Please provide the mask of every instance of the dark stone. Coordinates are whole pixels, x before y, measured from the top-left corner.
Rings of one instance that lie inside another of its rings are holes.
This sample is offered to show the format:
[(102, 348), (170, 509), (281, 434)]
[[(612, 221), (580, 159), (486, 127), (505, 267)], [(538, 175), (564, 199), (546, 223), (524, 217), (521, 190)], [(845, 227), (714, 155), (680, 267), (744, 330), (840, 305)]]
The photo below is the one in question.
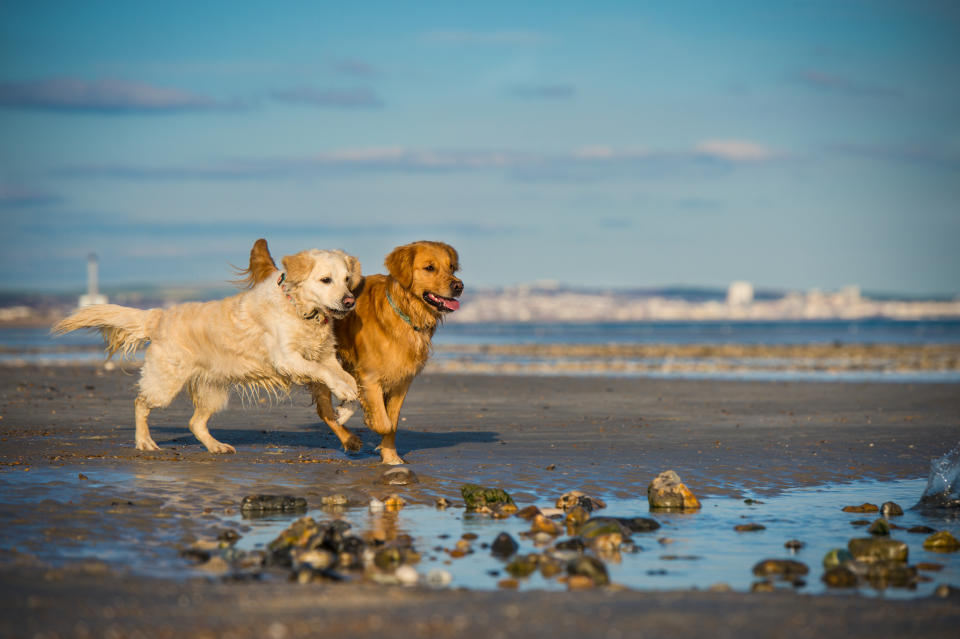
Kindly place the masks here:
[(870, 525), (871, 521), (870, 520), (862, 519), (857, 519), (859, 520), (854, 520), (850, 522), (851, 525), (857, 527), (867, 526)]
[(404, 485), (420, 483), (419, 479), (414, 471), (404, 466), (396, 466), (388, 469), (383, 472), (378, 479), (378, 483), (388, 485)]
[(749, 532), (765, 530), (767, 528), (761, 524), (753, 523), (747, 523), (734, 526), (734, 530), (738, 532)]
[(756, 564), (753, 568), (753, 575), (760, 577), (775, 576), (781, 579), (791, 580), (809, 573), (809, 569), (806, 564), (793, 560), (767, 559)]
[(225, 529), (220, 531), (217, 537), (217, 541), (223, 541), (231, 545), (235, 544), (241, 537), (239, 533), (234, 530), (230, 529)]
[(255, 516), (266, 513), (285, 512), (305, 512), (307, 508), (307, 501), (301, 497), (270, 495), (251, 495), (243, 498), (240, 509), (243, 516)]
[(617, 518), (617, 520), (631, 532), (637, 533), (642, 532), (650, 532), (660, 528), (660, 524), (655, 519), (640, 517), (634, 517), (632, 518)]
[(507, 558), (515, 554), (519, 547), (517, 542), (507, 532), (502, 532), (495, 538), (490, 547), (492, 555), (503, 558)]
[(847, 506), (843, 508), (843, 512), (854, 513), (875, 513), (879, 511), (879, 507), (874, 504), (868, 503), (864, 503), (856, 506)]
[(916, 583), (917, 577), (917, 569), (902, 562), (896, 561), (882, 561), (865, 565), (864, 578), (874, 587), (878, 589), (889, 587), (909, 587)]
[(906, 543), (885, 537), (875, 537), (873, 538), (859, 538), (851, 539), (848, 543), (848, 550), (856, 560), (866, 562), (898, 561), (906, 562), (908, 558), (908, 548)]
[(629, 529), (621, 523), (619, 519), (611, 517), (595, 517), (586, 521), (580, 528), (578, 532), (581, 539), (588, 540), (603, 535), (614, 533), (618, 533), (625, 537), (630, 535)]
[(582, 553), (587, 548), (583, 540), (577, 537), (574, 537), (563, 541), (557, 542), (554, 547), (558, 550), (563, 551), (572, 551)]
[(927, 550), (938, 552), (954, 552), (960, 549), (960, 540), (958, 540), (948, 531), (945, 530), (934, 533), (924, 540), (923, 547)]
[(909, 533), (930, 534), (936, 532), (934, 528), (927, 526), (922, 525), (918, 525), (910, 528), (906, 531)]
[(884, 517), (899, 516), (903, 516), (903, 510), (901, 506), (894, 502), (889, 501), (883, 503), (880, 508), (880, 512)]
[(591, 556), (584, 555), (568, 562), (567, 567), (567, 573), (570, 575), (581, 575), (589, 577), (597, 585), (605, 585), (609, 583), (609, 576), (605, 565), (599, 560)]
[(518, 556), (508, 563), (505, 568), (510, 575), (515, 578), (519, 578), (526, 577), (536, 571), (539, 563), (539, 555), (532, 554), (522, 556)]
[(796, 551), (801, 549), (805, 547), (805, 542), (798, 540), (788, 540), (784, 545), (785, 548)]
[(878, 536), (885, 536), (889, 537), (891, 531), (889, 523), (884, 519), (881, 518), (874, 521), (867, 530), (871, 535)]
[(821, 579), (827, 587), (836, 588), (849, 588), (856, 587), (858, 580), (857, 575), (847, 567), (841, 566), (837, 566), (825, 572)]

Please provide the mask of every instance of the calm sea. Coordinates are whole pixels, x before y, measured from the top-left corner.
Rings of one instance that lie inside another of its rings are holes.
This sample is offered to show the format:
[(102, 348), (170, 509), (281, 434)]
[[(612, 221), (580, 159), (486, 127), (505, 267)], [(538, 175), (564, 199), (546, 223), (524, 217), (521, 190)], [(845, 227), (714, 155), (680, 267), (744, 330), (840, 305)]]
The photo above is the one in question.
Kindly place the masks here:
[[(540, 344), (791, 344), (835, 343), (846, 344), (960, 344), (960, 320), (940, 321), (897, 321), (876, 319), (855, 321), (711, 322), (559, 323), (502, 323), (468, 324), (448, 323), (440, 328), (435, 336), (436, 360), (447, 363), (466, 359), (484, 364), (483, 355), (461, 353), (459, 348), (479, 345)], [(45, 328), (0, 328), (0, 364), (31, 363), (65, 364), (103, 362), (103, 343), (97, 334), (77, 333), (55, 338)], [(762, 377), (805, 379), (830, 378), (828, 373), (795, 373), (752, 371), (748, 362), (746, 368), (733, 373), (729, 371), (667, 372), (666, 376), (692, 376), (749, 378)], [(960, 381), (958, 371), (934, 371), (915, 374), (881, 374), (880, 378), (892, 381)], [(846, 379), (875, 379), (878, 375), (862, 373), (857, 375), (845, 375)], [(539, 372), (552, 373), (550, 361), (543, 361)], [(504, 364), (502, 357), (493, 364)], [(632, 374), (651, 375), (646, 371)]]

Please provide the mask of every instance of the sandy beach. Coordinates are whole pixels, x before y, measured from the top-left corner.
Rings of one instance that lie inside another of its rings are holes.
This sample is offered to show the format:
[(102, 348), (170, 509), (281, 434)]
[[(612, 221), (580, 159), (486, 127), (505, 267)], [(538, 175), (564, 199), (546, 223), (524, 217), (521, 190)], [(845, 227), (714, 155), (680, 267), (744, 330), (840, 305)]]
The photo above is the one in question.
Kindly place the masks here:
[[(177, 570), (177, 551), (218, 528), (246, 494), (298, 494), (309, 500), (337, 492), (360, 504), (385, 494), (373, 434), (358, 426), (365, 450), (349, 458), (336, 447), (337, 441), (319, 422), (302, 390), (283, 401), (235, 401), (210, 423), (215, 436), (238, 447), (236, 456), (208, 455), (185, 427), (192, 408), (182, 396), (170, 409), (155, 412), (152, 429), (162, 452), (142, 454), (133, 448), (132, 403), (137, 370), (84, 367), (0, 367), (0, 517), (4, 521), (0, 565), (3, 597), (0, 633), (5, 636), (180, 636), (297, 637), (321, 633), (374, 637), (400, 627), (407, 636), (702, 636), (706, 628), (714, 636), (954, 636), (960, 621), (959, 583), (947, 596), (885, 602), (859, 596), (689, 591), (658, 592), (603, 588), (568, 593), (413, 589), (365, 584), (297, 584), (277, 580), (236, 583)], [(463, 481), (502, 487), (521, 505), (574, 489), (611, 498), (638, 500), (636, 516), (646, 516), (646, 486), (660, 471), (674, 469), (697, 495), (737, 497), (840, 482), (925, 478), (930, 463), (960, 442), (960, 386), (951, 384), (818, 383), (429, 374), (417, 379), (407, 401), (397, 446), (421, 483), (393, 488), (412, 505), (432, 505), (439, 496), (458, 503)], [(135, 569), (106, 551), (112, 542), (139, 549)], [(64, 560), (59, 547), (101, 548), (85, 559)]]

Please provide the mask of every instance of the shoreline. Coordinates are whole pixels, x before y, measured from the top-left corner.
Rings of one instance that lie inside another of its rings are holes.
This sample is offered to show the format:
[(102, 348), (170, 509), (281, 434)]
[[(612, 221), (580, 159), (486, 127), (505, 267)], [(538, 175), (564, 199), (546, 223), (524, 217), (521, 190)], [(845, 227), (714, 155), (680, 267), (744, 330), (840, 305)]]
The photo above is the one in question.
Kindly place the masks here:
[[(411, 636), (442, 637), (528, 636), (531, 629), (561, 637), (613, 633), (701, 637), (705, 627), (717, 628), (718, 636), (813, 634), (824, 637), (895, 635), (951, 636), (960, 622), (960, 595), (878, 603), (874, 597), (772, 593), (595, 589), (575, 592), (441, 591), (349, 584), (305, 584), (135, 575), (110, 556), (122, 546), (159, 569), (177, 558), (178, 549), (215, 533), (234, 518), (242, 495), (263, 493), (304, 495), (312, 502), (336, 492), (358, 503), (396, 491), (410, 504), (431, 506), (438, 496), (457, 502), (463, 481), (505, 488), (521, 506), (574, 489), (637, 503), (637, 515), (646, 515), (645, 487), (655, 474), (672, 468), (700, 496), (738, 497), (834, 483), (926, 477), (930, 463), (960, 442), (960, 384), (852, 384), (613, 378), (425, 374), (415, 381), (403, 413), (397, 446), (421, 480), (417, 485), (387, 487), (376, 483), (383, 470), (373, 449), (377, 439), (354, 419), (350, 424), (366, 445), (361, 455), (344, 455), (299, 388), (284, 402), (237, 401), (210, 421), (213, 435), (238, 447), (236, 456), (207, 454), (185, 427), (192, 410), (184, 396), (151, 417), (159, 454), (134, 450), (132, 415), (136, 376), (117, 367), (0, 367), (0, 509), (6, 540), (0, 548), (1, 636), (110, 634), (161, 637), (187, 634), (307, 637), (322, 629), (362, 637), (382, 636), (383, 630), (401, 622)], [(92, 549), (92, 558), (60, 564), (52, 560), (59, 545)]]

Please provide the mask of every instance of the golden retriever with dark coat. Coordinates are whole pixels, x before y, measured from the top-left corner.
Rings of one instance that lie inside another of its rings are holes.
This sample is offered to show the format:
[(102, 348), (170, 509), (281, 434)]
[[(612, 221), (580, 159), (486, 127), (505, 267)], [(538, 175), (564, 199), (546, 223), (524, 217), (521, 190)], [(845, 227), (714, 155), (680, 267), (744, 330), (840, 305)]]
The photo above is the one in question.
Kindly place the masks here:
[(347, 316), (357, 301), (351, 290), (361, 279), (359, 260), (340, 251), (321, 251), (315, 249), (283, 257), (284, 272), (273, 267), (262, 271), (262, 282), (248, 291), (219, 301), (180, 304), (169, 308), (144, 310), (109, 304), (89, 306), (78, 310), (54, 326), (54, 332), (60, 334), (83, 328), (101, 330), (110, 352), (132, 353), (148, 341), (135, 404), (135, 441), (137, 450), (151, 451), (160, 450), (149, 433), (147, 418), (152, 409), (166, 407), (186, 384), (196, 409), (188, 427), (211, 453), (235, 453), (234, 447), (216, 440), (208, 431), (207, 422), (212, 415), (226, 406), (231, 388), (274, 391), (288, 389), (291, 384), (321, 383), (344, 401), (356, 401), (358, 393), (356, 382), (337, 362), (331, 320)]
[[(460, 269), (457, 251), (445, 243), (421, 241), (395, 248), (384, 260), (389, 274), (367, 276), (357, 299), (354, 312), (334, 322), (338, 356), (343, 366), (358, 382), (366, 426), (382, 436), (380, 455), (384, 464), (404, 464), (396, 449), (396, 435), (401, 407), (411, 383), (424, 367), (430, 354), (432, 337), (444, 314), (460, 309), (458, 298), (463, 292), (463, 282), (454, 275)], [(330, 388), (322, 381), (311, 383), (311, 390), (319, 415), (338, 437), (347, 451), (358, 451), (362, 445), (360, 439), (343, 425), (350, 414), (336, 416), (330, 398)], [(265, 239), (259, 239), (251, 251), (248, 280), (252, 285), (269, 277), (273, 264)]]

